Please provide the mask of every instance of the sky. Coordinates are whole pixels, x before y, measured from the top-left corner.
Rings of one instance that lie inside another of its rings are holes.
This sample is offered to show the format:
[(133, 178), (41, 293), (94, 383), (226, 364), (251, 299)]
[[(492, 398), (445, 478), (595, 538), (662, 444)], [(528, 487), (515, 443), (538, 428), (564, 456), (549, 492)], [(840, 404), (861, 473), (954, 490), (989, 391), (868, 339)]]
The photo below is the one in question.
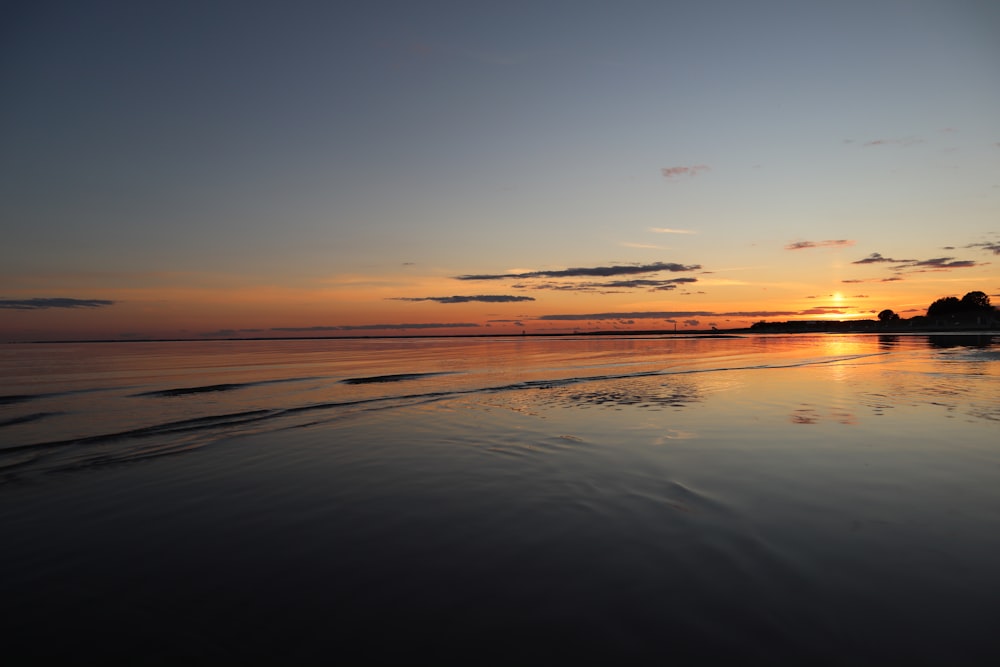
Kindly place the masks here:
[(937, 298), (982, 290), (1000, 304), (1000, 6), (994, 1), (682, 2), (587, 1), (421, 2), (198, 1), (38, 2), (7, 4), (0, 36), (0, 340), (535, 333), (605, 330), (735, 328), (761, 320), (864, 319), (889, 307), (904, 317), (920, 314)]

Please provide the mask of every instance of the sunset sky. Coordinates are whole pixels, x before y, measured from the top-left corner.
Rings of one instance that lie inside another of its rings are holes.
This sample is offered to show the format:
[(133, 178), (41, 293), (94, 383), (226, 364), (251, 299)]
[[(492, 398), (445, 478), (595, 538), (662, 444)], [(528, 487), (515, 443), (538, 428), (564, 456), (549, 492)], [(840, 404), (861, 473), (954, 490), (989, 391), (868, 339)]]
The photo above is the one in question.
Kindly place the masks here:
[(887, 307), (909, 318), (940, 297), (981, 289), (1000, 303), (1000, 5), (996, 1), (674, 2), (511, 1), (497, 2), (218, 2), (13, 2), (0, 23), (0, 340), (234, 336), (534, 333), (581, 330), (738, 327), (765, 320), (870, 318)]

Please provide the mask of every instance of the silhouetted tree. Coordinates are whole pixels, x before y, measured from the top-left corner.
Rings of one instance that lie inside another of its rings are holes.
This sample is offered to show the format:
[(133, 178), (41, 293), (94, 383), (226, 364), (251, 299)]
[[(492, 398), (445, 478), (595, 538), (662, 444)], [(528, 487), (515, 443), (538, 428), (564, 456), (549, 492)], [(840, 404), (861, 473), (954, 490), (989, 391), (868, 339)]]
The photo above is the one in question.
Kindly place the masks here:
[(877, 314), (877, 316), (880, 322), (887, 324), (899, 321), (900, 316), (890, 309), (886, 309)]
[(951, 296), (938, 299), (931, 304), (928, 309), (926, 315), (928, 318), (943, 319), (947, 319), (963, 310), (962, 303), (957, 297)]
[(985, 310), (991, 308), (990, 300), (988, 295), (981, 291), (970, 291), (961, 298), (962, 310)]

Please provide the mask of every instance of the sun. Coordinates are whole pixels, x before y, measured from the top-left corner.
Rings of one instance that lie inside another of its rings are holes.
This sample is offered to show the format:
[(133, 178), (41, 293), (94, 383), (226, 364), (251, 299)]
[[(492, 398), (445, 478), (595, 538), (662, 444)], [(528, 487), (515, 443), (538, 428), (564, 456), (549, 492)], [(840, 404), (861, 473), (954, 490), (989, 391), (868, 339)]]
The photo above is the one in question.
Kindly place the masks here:
[(833, 301), (838, 303), (842, 302), (844, 297), (843, 297), (842, 293), (838, 292), (835, 292), (832, 296)]

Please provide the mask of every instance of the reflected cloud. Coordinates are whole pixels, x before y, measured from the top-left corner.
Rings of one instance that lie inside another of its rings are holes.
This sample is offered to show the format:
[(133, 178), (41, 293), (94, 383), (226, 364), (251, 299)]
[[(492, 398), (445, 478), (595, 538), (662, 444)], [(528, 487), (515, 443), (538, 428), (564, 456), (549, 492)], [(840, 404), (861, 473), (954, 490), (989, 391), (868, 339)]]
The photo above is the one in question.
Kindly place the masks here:
[(704, 400), (698, 385), (687, 381), (675, 381), (665, 384), (660, 380), (654, 382), (647, 379), (603, 384), (598, 388), (581, 391), (577, 389), (567, 390), (559, 393), (554, 402), (569, 407), (590, 407), (619, 408), (627, 406), (642, 408), (660, 409), (669, 407), (674, 408), (682, 408)]
[(802, 407), (795, 409), (789, 417), (789, 421), (794, 424), (809, 425), (815, 425), (828, 418), (838, 423), (846, 425), (854, 425), (858, 424), (858, 419), (853, 413), (846, 411), (834, 411), (830, 412), (825, 415), (816, 408), (807, 404), (802, 404)]

